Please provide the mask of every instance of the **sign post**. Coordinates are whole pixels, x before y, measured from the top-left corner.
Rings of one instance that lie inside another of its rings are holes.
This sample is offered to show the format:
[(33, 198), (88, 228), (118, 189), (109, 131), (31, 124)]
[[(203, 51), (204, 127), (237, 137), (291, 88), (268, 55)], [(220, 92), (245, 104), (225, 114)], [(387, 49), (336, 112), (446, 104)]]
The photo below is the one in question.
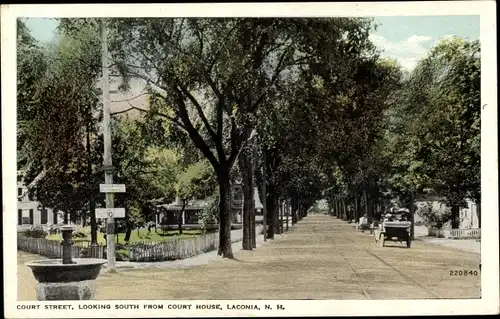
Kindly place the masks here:
[(115, 240), (114, 242), (115, 227), (114, 214), (109, 215), (109, 212), (113, 212), (114, 202), (113, 192), (118, 192), (122, 189), (114, 189), (113, 182), (113, 170), (111, 152), (110, 103), (108, 56), (107, 33), (106, 20), (102, 18), (101, 23), (102, 51), (102, 75), (103, 121), (104, 156), (104, 161), (105, 180), (104, 189), (101, 185), (101, 192), (106, 192), (106, 209), (108, 209), (107, 222), (107, 227), (106, 231), (108, 270), (110, 273), (116, 272), (115, 259)]

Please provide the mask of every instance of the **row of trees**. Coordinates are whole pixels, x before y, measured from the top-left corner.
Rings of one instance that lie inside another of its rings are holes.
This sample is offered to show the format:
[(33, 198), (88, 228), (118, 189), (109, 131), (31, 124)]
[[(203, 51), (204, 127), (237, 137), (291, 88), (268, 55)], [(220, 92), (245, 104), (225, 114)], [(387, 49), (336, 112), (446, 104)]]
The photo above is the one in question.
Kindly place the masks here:
[[(458, 132), (470, 118), (469, 105), (472, 79), (449, 74), (469, 74), (477, 63), (475, 54), (468, 60), (438, 49), (407, 79), (394, 61), (382, 59), (368, 37), (373, 27), (371, 20), (358, 18), (301, 19), (255, 19), (119, 18), (107, 20), (112, 73), (121, 76), (120, 89), (125, 91), (142, 80), (149, 105), (136, 105), (131, 98), (128, 109), (113, 115), (113, 160), (117, 182), (127, 183), (127, 194), (116, 198), (127, 211), (126, 222), (132, 227), (157, 204), (171, 201), (176, 194), (186, 203), (189, 199), (217, 195), (219, 230), (219, 255), (232, 258), (230, 234), (231, 224), (231, 185), (235, 179), (242, 179), (244, 200), (244, 250), (255, 247), (254, 185), (267, 205), (268, 239), (280, 232), (278, 211), (283, 201), (289, 204), (293, 224), (307, 214), (307, 210), (318, 198), (327, 197), (332, 208), (363, 205), (369, 210), (389, 193), (413, 196), (433, 181), (433, 190), (444, 191), (448, 174), (435, 171), (420, 174), (423, 167), (438, 167), (445, 156), (436, 151), (428, 163), (415, 156), (427, 156), (425, 149), (432, 146), (443, 132), (435, 124), (448, 121), (445, 101), (453, 101), (457, 112), (466, 112), (454, 119)], [(103, 202), (97, 186), (102, 179), (102, 137), (98, 127), (102, 113), (99, 97), (101, 19), (60, 19), (59, 38), (52, 47), (38, 47), (20, 21), (18, 25), (18, 166), (26, 170), (32, 193), (46, 206), (68, 212), (74, 218), (89, 213), (95, 239), (95, 207)], [(469, 187), (474, 178), (473, 171), (477, 141), (463, 136), (461, 150), (468, 155), (467, 166), (460, 171), (471, 176), (464, 184)], [(473, 52), (479, 45), (455, 40), (447, 44), (451, 49), (456, 44)], [(425, 125), (426, 134), (419, 141), (422, 131), (414, 124)], [(443, 106), (442, 118), (433, 111)], [(136, 117), (126, 117), (133, 112), (137, 112)]]
[[(351, 161), (356, 172), (340, 165), (339, 182), (328, 190), (330, 203), (347, 218), (358, 217), (366, 212), (370, 217), (385, 207), (391, 199), (397, 199), (402, 207), (406, 207), (414, 213), (416, 200), (429, 195), (438, 197), (451, 208), (450, 220), (452, 228), (459, 228), (459, 209), (467, 206), (466, 200), (470, 200), (478, 204), (478, 217), (480, 218), (480, 50), (479, 41), (468, 41), (455, 37), (440, 41), (425, 58), (421, 60), (413, 71), (404, 75), (388, 100), (387, 106), (379, 120), (379, 127), (374, 130), (373, 140), (364, 152), (357, 152), (361, 157), (358, 162)], [(357, 208), (360, 202), (364, 207), (363, 211)], [(345, 202), (350, 209), (344, 209)], [(351, 160), (357, 156), (350, 155)]]

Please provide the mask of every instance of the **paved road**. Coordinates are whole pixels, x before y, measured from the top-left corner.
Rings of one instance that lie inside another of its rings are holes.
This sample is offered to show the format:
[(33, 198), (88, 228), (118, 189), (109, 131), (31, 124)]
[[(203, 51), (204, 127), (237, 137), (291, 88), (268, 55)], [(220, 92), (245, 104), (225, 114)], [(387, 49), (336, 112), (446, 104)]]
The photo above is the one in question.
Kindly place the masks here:
[[(411, 249), (407, 249), (404, 244), (392, 243), (383, 248), (374, 243), (373, 237), (366, 233), (362, 234), (343, 221), (327, 216), (311, 216), (304, 219), (289, 232), (265, 244), (254, 251), (237, 251), (235, 260), (216, 260), (206, 264), (183, 269), (140, 269), (100, 274), (97, 284), (97, 299), (284, 299), (409, 299), (432, 298), (480, 298), (480, 276), (450, 276), (450, 271), (457, 270), (479, 271), (478, 267), (480, 255), (446, 247), (415, 241)], [(33, 291), (24, 291), (23, 300), (35, 298)]]

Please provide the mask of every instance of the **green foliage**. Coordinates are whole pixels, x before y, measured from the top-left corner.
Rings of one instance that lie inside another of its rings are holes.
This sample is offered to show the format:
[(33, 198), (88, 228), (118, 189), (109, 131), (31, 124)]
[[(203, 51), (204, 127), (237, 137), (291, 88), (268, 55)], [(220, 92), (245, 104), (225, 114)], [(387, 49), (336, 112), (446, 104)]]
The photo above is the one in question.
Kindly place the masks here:
[[(73, 36), (63, 35), (60, 39), (46, 47), (37, 49), (32, 46), (31, 59), (26, 51), (19, 53), (21, 62), (18, 72), (23, 73), (18, 87), (19, 117), (18, 125), (20, 137), (18, 141), (18, 167), (26, 171), (25, 182), (31, 184), (28, 192), (46, 207), (67, 212), (74, 218), (88, 208), (88, 199), (98, 193), (95, 167), (100, 161), (96, 147), (98, 113), (100, 107), (95, 88), (99, 72), (98, 63), (98, 55), (94, 54), (98, 46), (83, 28)], [(21, 42), (18, 47), (24, 47)]]
[(115, 174), (116, 182), (127, 184), (127, 193), (116, 195), (117, 204), (123, 205), (128, 213), (124, 223), (133, 228), (143, 226), (145, 221), (142, 211), (147, 208), (153, 209), (154, 204), (171, 201), (175, 195), (175, 186), (179, 169), (179, 155), (172, 149), (149, 146), (145, 138), (144, 121), (125, 117), (115, 119), (112, 126), (113, 148), (113, 162), (117, 170)]
[(115, 255), (116, 261), (128, 261), (130, 258), (130, 251), (127, 249), (118, 249), (115, 251)]
[(177, 194), (181, 199), (186, 200), (194, 198), (205, 198), (210, 196), (214, 193), (216, 184), (215, 176), (212, 168), (209, 163), (202, 161), (189, 166), (185, 171), (181, 172), (176, 187)]
[(422, 193), (426, 190), (444, 197), (449, 205), (464, 205), (466, 197), (480, 201), (480, 47), (478, 41), (467, 41), (456, 37), (441, 42), (432, 49), (428, 57), (422, 60), (411, 74), (398, 95), (397, 102), (389, 115), (389, 129), (386, 138), (386, 148), (393, 160), (393, 172), (390, 178), (390, 183), (395, 191), (401, 193)]
[(431, 202), (427, 202), (422, 205), (417, 209), (416, 214), (421, 217), (425, 226), (430, 227), (437, 229), (441, 229), (445, 224), (451, 220), (451, 212), (448, 208), (444, 211), (439, 211), (434, 209)]
[(29, 229), (28, 229), (24, 232), (24, 236), (34, 238), (46, 238), (48, 234), (48, 233), (43, 230), (43, 228), (39, 227), (34, 227)]
[(199, 213), (198, 218), (201, 225), (202, 232), (205, 233), (215, 230), (213, 225), (218, 223), (219, 209), (219, 199), (217, 195), (209, 199), (208, 206)]

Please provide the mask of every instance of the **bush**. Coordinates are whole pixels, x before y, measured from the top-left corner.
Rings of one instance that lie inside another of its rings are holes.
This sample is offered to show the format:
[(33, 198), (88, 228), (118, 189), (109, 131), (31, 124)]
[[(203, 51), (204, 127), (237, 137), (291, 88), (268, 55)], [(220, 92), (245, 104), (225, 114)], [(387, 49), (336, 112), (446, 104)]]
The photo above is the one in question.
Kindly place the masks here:
[(218, 206), (219, 204), (218, 197), (215, 197), (209, 201), (209, 205), (198, 214), (198, 218), (199, 222), (201, 225), (201, 229), (203, 233), (207, 233), (208, 232), (213, 231), (214, 228), (213, 225), (218, 223)]
[(442, 229), (447, 222), (451, 220), (451, 210), (447, 209), (443, 211), (435, 210), (430, 202), (427, 202), (419, 207), (416, 212), (422, 219), (425, 226), (430, 227), (437, 229)]
[(129, 250), (125, 249), (118, 249), (120, 250), (116, 250), (116, 252), (115, 256), (117, 261), (128, 261), (130, 259), (129, 254)]
[(42, 229), (44, 228), (39, 227), (35, 227), (29, 229), (24, 232), (24, 236), (28, 237), (37, 238), (47, 238), (45, 237), (49, 234), (47, 232)]

